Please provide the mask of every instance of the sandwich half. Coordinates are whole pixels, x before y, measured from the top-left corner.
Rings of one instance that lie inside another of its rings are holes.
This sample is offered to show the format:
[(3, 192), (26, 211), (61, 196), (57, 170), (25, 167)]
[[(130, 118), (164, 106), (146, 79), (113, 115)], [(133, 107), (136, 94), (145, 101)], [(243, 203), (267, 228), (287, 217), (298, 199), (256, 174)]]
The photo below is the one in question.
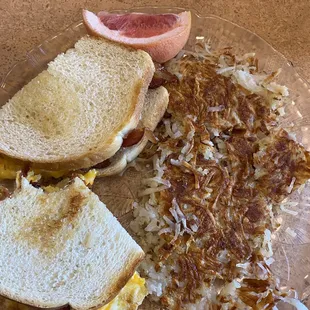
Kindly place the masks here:
[(111, 301), (120, 291), (133, 275), (137, 266), (144, 256), (143, 251), (129, 235), (95, 194), (90, 191), (80, 179), (76, 178), (63, 188), (56, 188), (51, 192), (47, 192), (43, 189), (32, 186), (26, 178), (22, 177), (18, 186), (13, 195), (0, 202), (0, 295), (30, 305), (43, 308), (58, 307), (69, 304), (73, 309), (82, 310), (97, 308)]
[[(138, 127), (143, 128), (153, 131), (163, 116), (166, 110), (169, 99), (168, 91), (162, 86), (155, 89), (149, 89), (146, 95)], [(140, 140), (135, 144), (129, 147), (122, 147), (117, 151), (115, 155), (96, 166), (95, 170), (91, 169), (96, 173), (93, 176), (103, 177), (118, 174), (125, 168), (128, 163), (135, 159), (144, 148), (148, 141), (148, 137), (145, 133)], [(33, 167), (31, 163), (10, 158), (4, 155), (0, 155), (0, 179), (15, 179), (18, 171), (27, 169), (27, 167), (46, 178), (54, 177), (55, 178), (64, 177), (70, 173), (69, 169), (52, 171), (44, 169), (37, 169)]]
[(30, 162), (36, 167), (51, 170), (88, 168), (113, 156), (121, 146), (125, 135), (137, 126), (141, 115), (146, 94), (155, 69), (151, 58), (146, 52), (121, 45), (104, 39), (94, 38), (86, 36), (79, 40), (73, 49), (68, 50), (65, 54), (60, 54), (48, 65), (48, 69), (42, 72), (25, 86), (0, 109), (0, 152), (12, 158)]

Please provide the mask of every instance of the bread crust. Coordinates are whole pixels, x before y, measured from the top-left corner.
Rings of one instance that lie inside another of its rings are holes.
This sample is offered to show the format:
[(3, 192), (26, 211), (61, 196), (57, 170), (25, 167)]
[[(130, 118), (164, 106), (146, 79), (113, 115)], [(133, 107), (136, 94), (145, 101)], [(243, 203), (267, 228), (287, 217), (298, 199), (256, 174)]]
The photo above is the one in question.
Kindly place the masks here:
[[(141, 122), (143, 126), (148, 128), (153, 131), (154, 131), (157, 125), (163, 116), (166, 110), (168, 104), (169, 98), (168, 91), (162, 86), (157, 89), (149, 91), (156, 93), (156, 97), (151, 99), (146, 99), (150, 102), (146, 102), (143, 109)], [(123, 171), (127, 165), (127, 163), (133, 160), (142, 152), (148, 141), (146, 134), (145, 133), (141, 140), (136, 144), (130, 147), (125, 148), (121, 148), (110, 160), (111, 161), (110, 165), (104, 168), (97, 169), (97, 177), (102, 177), (114, 175), (119, 173)]]
[[(105, 301), (101, 304), (95, 307), (87, 308), (90, 310), (96, 310), (103, 306), (107, 304), (115, 298), (123, 287), (124, 287), (132, 276), (133, 276), (136, 269), (135, 267), (131, 268), (128, 268), (128, 270), (124, 271), (119, 278), (119, 279), (110, 290), (111, 298)], [(145, 254), (141, 252), (140, 254), (135, 257), (132, 264), (135, 266), (139, 265), (144, 258)], [(87, 310), (84, 308), (75, 307), (71, 305), (69, 305), (75, 310)]]
[(115, 175), (121, 172), (126, 168), (127, 164), (139, 155), (142, 151), (146, 145), (148, 141), (148, 139), (145, 134), (144, 135), (138, 144), (134, 145), (134, 146), (119, 150), (117, 154), (110, 160), (112, 160), (111, 164), (107, 167), (106, 168), (96, 169), (97, 171), (97, 177), (103, 177)]

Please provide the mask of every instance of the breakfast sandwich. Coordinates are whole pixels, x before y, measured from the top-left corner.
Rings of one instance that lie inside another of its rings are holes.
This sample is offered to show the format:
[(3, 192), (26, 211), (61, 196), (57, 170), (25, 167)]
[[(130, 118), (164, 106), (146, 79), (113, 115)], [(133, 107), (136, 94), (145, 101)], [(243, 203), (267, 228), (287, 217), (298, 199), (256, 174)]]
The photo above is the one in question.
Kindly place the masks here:
[[(3, 166), (19, 166), (46, 171), (53, 171), (49, 175), (55, 177), (64, 175), (68, 171), (90, 168), (111, 158), (123, 147), (127, 137), (140, 126), (140, 140), (126, 141), (131, 146), (140, 142), (139, 146), (131, 152), (117, 156), (121, 162), (118, 167), (124, 167), (124, 163), (138, 154), (147, 141), (143, 131), (153, 130), (162, 117), (168, 103), (168, 93), (163, 87), (147, 91), (155, 69), (152, 59), (146, 52), (128, 47), (103, 39), (86, 36), (79, 40), (73, 49), (68, 50), (65, 54), (58, 55), (55, 60), (49, 63), (48, 68), (32, 80), (8, 101), (0, 110), (1, 135), (0, 144), (1, 162)], [(144, 118), (149, 128), (145, 128), (141, 117), (143, 109), (149, 105), (153, 107)], [(16, 172), (8, 172), (11, 178), (15, 178)]]
[[(146, 145), (149, 139), (153, 139), (153, 142), (155, 142), (151, 132), (154, 130), (164, 114), (167, 107), (169, 98), (168, 93), (165, 87), (161, 86), (154, 89), (149, 89), (146, 95), (140, 120), (137, 127), (133, 130), (125, 137), (121, 147), (113, 156), (98, 164), (89, 168), (77, 170), (75, 171), (85, 175), (88, 180), (87, 184), (91, 184), (96, 177), (100, 177), (114, 175), (119, 173), (126, 167), (127, 163), (136, 158)], [(3, 154), (0, 154), (0, 180), (14, 180), (19, 170), (32, 169), (36, 174), (40, 174), (44, 178), (53, 178), (57, 179), (63, 177), (69, 176), (73, 173), (69, 168), (60, 170), (51, 170), (33, 167), (31, 163), (9, 157)]]
[(0, 295), (28, 305), (44, 308), (60, 307), (68, 304), (74, 309), (80, 310), (100, 307), (107, 304), (103, 309), (109, 309), (109, 305), (116, 309), (125, 309), (129, 304), (132, 310), (142, 302), (146, 294), (144, 282), (134, 270), (144, 257), (144, 253), (137, 243), (133, 240), (112, 214), (93, 192), (87, 187), (81, 179), (77, 178), (64, 185), (54, 186), (54, 191), (34, 187), (26, 177), (19, 176), (17, 180), (17, 188), (13, 194), (0, 202), (0, 244), (1, 249), (0, 268)]

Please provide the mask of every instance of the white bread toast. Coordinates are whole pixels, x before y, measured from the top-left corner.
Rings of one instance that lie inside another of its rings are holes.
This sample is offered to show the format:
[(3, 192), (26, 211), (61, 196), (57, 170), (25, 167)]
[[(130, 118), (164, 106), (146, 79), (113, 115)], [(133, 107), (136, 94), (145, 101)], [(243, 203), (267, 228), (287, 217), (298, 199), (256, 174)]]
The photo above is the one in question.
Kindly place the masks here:
[(116, 219), (95, 194), (91, 192), (79, 178), (74, 179), (71, 184), (57, 191), (48, 193), (29, 184), (27, 178), (21, 178), (21, 184), (11, 197), (0, 202), (0, 295), (18, 301), (22, 303), (44, 308), (57, 307), (68, 304), (74, 309), (82, 310), (100, 307), (113, 299), (132, 276), (138, 263), (143, 259), (144, 255), (142, 250), (122, 227)]
[(137, 50), (103, 39), (88, 37), (84, 37), (76, 43), (75, 48), (69, 50), (64, 54), (60, 54), (48, 65), (48, 69), (40, 74), (30, 82), (0, 109), (0, 152), (14, 158), (34, 163), (34, 167), (52, 170), (87, 168), (113, 156), (122, 145), (123, 137), (138, 124), (147, 90), (154, 72), (154, 65), (150, 56), (145, 52)]
[[(162, 86), (155, 89), (150, 89), (147, 93), (143, 109), (141, 119), (141, 126), (149, 129), (152, 131), (154, 131), (157, 125), (163, 116), (166, 110), (168, 103), (169, 99), (169, 95), (167, 90)], [(110, 163), (106, 168), (97, 169), (97, 176), (100, 177), (109, 176), (117, 174), (123, 171), (129, 162), (133, 161), (142, 151), (146, 145), (148, 141), (146, 134), (145, 133), (141, 140), (136, 144), (132, 146), (128, 147), (122, 147), (113, 157), (109, 159)]]

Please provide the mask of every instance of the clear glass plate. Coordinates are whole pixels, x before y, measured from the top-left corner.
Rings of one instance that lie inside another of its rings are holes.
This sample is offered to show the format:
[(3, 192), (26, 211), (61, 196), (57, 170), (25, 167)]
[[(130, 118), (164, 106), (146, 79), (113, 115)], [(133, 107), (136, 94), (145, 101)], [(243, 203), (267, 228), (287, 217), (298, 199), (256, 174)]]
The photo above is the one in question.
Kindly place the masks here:
[[(293, 130), (296, 134), (297, 139), (310, 151), (310, 86), (294, 69), (286, 58), (269, 44), (257, 35), (235, 24), (215, 16), (201, 16), (194, 10), (190, 9), (192, 13), (192, 30), (186, 49), (192, 50), (198, 37), (204, 37), (210, 40), (212, 49), (216, 49), (231, 46), (235, 54), (243, 54), (249, 52), (255, 52), (259, 62), (259, 70), (268, 72), (275, 71), (280, 68), (282, 69), (277, 81), (282, 84), (287, 86), (294, 104), (286, 108), (286, 115), (281, 124), (283, 126), (294, 125)], [(301, 194), (294, 192), (289, 199), (299, 203), (290, 209), (299, 213), (296, 217), (286, 213), (281, 214), (282, 220), (282, 226), (273, 236), (274, 257), (277, 261), (271, 266), (275, 274), (280, 278), (282, 286), (294, 287), (305, 304), (310, 306), (310, 265), (310, 188), (309, 184)], [(8, 73), (0, 85), (0, 105), (4, 104), (11, 97), (25, 84), (47, 67), (47, 63), (53, 59), (60, 53), (73, 46), (76, 41), (87, 33), (81, 21), (74, 24), (55, 36), (46, 40), (41, 44), (28, 52), (24, 60), (16, 64)], [(108, 186), (112, 191), (108, 196), (100, 192), (101, 186), (97, 186), (97, 193), (102, 197), (111, 200), (119, 199), (118, 205), (124, 206), (127, 211), (135, 197), (133, 188), (137, 186), (133, 176), (129, 173), (122, 181), (126, 186), (128, 193), (123, 197), (115, 190), (115, 186)], [(153, 13), (171, 12), (176, 13), (186, 10), (184, 8), (170, 7), (138, 7), (126, 11), (135, 11)], [(106, 179), (105, 184), (119, 184), (117, 178)], [(295, 231), (297, 236), (293, 237), (285, 231), (289, 227)]]

